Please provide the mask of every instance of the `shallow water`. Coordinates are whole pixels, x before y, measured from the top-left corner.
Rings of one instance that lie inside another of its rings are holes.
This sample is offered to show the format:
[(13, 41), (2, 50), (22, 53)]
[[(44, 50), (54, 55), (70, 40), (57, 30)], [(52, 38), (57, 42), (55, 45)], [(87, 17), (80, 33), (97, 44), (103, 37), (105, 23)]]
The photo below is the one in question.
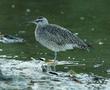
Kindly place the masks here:
[[(47, 61), (53, 59), (54, 53), (45, 48), (35, 41), (34, 34), (35, 25), (27, 23), (37, 18), (39, 16), (43, 16), (47, 17), (50, 23), (53, 23), (58, 24), (67, 28), (78, 35), (80, 37), (85, 40), (93, 46), (94, 47), (90, 49), (90, 52), (85, 51), (77, 49), (73, 50), (69, 50), (65, 52), (62, 52), (58, 53), (58, 61), (69, 61), (74, 63), (71, 65), (58, 65), (57, 67), (57, 71), (68, 72), (69, 70), (73, 70), (78, 73), (85, 73), (88, 75), (92, 73), (96, 75), (105, 77), (106, 78), (110, 78), (110, 63), (109, 58), (110, 60), (110, 55), (109, 51), (110, 45), (109, 38), (110, 40), (110, 26), (109, 28), (110, 20), (110, 11), (109, 13), (110, 5), (109, 6), (110, 1), (108, 0), (94, 0), (90, 1), (86, 0), (85, 1), (79, 0), (58, 0), (60, 1), (52, 0), (4, 0), (0, 0), (0, 32), (4, 34), (7, 34), (17, 36), (22, 38), (26, 40), (26, 42), (24, 43), (10, 44), (6, 44), (0, 43), (0, 58), (4, 58), (4, 62), (6, 60), (13, 61), (13, 59), (23, 61), (30, 61), (32, 57), (36, 58), (38, 61), (40, 57), (46, 58)], [(48, 88), (50, 86), (44, 84), (44, 87)], [(108, 87), (109, 83), (107, 83), (106, 87)], [(40, 84), (37, 86), (40, 87)]]
[[(43, 72), (42, 70), (42, 66), (48, 64), (45, 62), (40, 60), (22, 61), (5, 59), (0, 59), (1, 70), (4, 76), (5, 77), (12, 78), (9, 80), (4, 80), (0, 81), (0, 87), (2, 90), (6, 89), (4, 90), (46, 90), (44, 89), (49, 90), (109, 90), (110, 88), (110, 80), (105, 78), (101, 77), (103, 79), (96, 80), (95, 81), (94, 76), (86, 74), (81, 73), (79, 74), (74, 74), (74, 76), (73, 78), (68, 75), (70, 75), (69, 71), (68, 73), (62, 72), (55, 72), (58, 74), (52, 74), (47, 71), (48, 72)], [(76, 81), (75, 77), (79, 80), (80, 81)], [(61, 62), (60, 63), (61, 65)]]

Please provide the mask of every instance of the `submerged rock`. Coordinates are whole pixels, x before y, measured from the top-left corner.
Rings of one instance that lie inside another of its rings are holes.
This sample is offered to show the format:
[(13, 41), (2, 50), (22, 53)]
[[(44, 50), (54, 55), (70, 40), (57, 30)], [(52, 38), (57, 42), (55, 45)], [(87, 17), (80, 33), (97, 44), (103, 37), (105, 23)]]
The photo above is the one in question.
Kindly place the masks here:
[(10, 77), (8, 77), (3, 75), (1, 69), (0, 72), (0, 81), (9, 81), (13, 79)]
[(0, 35), (0, 42), (5, 43), (23, 43), (25, 40), (21, 38), (10, 35)]

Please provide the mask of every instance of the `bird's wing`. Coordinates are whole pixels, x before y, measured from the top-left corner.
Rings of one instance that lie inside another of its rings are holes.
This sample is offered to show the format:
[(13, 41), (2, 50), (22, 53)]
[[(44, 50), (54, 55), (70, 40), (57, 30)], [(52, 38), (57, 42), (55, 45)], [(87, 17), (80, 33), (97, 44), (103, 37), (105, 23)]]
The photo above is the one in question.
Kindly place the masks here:
[(70, 31), (65, 28), (62, 27), (57, 25), (51, 24), (48, 25), (44, 27), (43, 28), (42, 30), (44, 31), (42, 31), (45, 36), (46, 40), (47, 38), (49, 42), (50, 41), (57, 43), (59, 45), (73, 44), (74, 47), (83, 48), (87, 48), (87, 44), (85, 42), (75, 35)]

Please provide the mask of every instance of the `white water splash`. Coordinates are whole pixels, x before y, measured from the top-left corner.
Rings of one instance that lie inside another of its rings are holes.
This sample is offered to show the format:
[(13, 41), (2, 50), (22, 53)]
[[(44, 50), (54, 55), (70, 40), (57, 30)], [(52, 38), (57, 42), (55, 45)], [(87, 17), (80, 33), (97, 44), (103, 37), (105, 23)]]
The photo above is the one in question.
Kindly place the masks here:
[(0, 86), (1, 90), (15, 90), (13, 89), (20, 90), (110, 90), (110, 79), (106, 80), (106, 83), (100, 84), (101, 83), (96, 83), (93, 81), (93, 77), (87, 74), (76, 74), (76, 77), (83, 83), (79, 83), (73, 80), (69, 77), (65, 77), (70, 74), (62, 72), (55, 72), (59, 74), (58, 75), (54, 75), (47, 72), (43, 72), (42, 67), (43, 65), (47, 65), (48, 64), (43, 61), (37, 60), (25, 61), (21, 61), (9, 59), (0, 59), (0, 67), (4, 76), (13, 78), (9, 81), (4, 80), (0, 81)]

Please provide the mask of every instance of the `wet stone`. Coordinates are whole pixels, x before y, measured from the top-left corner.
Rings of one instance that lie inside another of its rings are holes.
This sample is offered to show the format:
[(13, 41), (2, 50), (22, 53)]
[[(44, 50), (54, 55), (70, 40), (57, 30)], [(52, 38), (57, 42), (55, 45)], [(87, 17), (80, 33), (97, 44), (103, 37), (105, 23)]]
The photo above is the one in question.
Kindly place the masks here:
[(9, 81), (13, 79), (10, 77), (8, 77), (3, 75), (1, 69), (0, 72), (0, 81)]

